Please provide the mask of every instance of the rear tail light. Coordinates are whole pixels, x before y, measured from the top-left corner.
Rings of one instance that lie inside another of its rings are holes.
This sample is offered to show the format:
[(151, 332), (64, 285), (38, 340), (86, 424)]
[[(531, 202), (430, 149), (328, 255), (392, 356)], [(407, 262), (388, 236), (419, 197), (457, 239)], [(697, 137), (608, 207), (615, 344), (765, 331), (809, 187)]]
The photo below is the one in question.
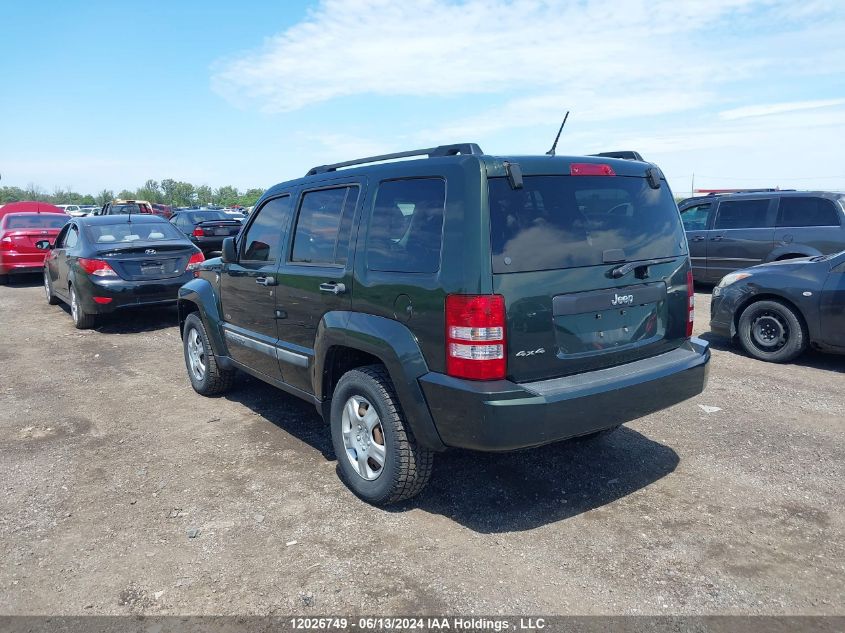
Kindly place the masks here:
[(691, 338), (693, 330), (695, 311), (694, 304), (695, 300), (694, 293), (694, 285), (693, 274), (690, 269), (687, 273), (688, 314), (688, 317), (686, 329), (686, 336)]
[(503, 379), (506, 374), (506, 362), (505, 309), (504, 298), (500, 295), (447, 295), (446, 300), (446, 331), (447, 347), (446, 370), (450, 376), (475, 380), (488, 380)]
[(615, 176), (616, 174), (609, 164), (586, 163), (572, 163), (570, 166), (570, 175), (575, 176)]
[(118, 275), (106, 261), (97, 259), (79, 258), (77, 261), (83, 270), (90, 275), (101, 277), (117, 277)]
[(12, 241), (11, 237), (3, 237), (0, 241), (0, 250), (12, 250)]
[(194, 270), (196, 275), (196, 269), (206, 260), (202, 252), (197, 252), (192, 254), (190, 258), (186, 267), (186, 271)]
[(203, 229), (199, 227), (195, 227), (192, 233), (193, 237), (204, 237), (205, 233)]

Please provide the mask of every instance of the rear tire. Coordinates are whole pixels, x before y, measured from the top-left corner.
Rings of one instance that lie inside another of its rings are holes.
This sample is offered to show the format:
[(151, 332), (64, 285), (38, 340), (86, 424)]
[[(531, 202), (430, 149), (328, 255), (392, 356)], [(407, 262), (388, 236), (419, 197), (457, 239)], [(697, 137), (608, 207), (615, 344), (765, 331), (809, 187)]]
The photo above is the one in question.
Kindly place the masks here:
[(49, 305), (58, 305), (60, 301), (53, 292), (52, 283), (47, 270), (45, 267), (44, 274), (44, 285), (46, 300)]
[(76, 329), (84, 330), (93, 328), (96, 325), (97, 315), (92, 314), (85, 312), (78, 298), (75, 288), (71, 284), (70, 289), (71, 313)]
[(0, 285), (7, 285), (9, 282), (9, 277), (7, 274), (3, 274), (1, 275), (0, 276)]
[(749, 355), (760, 360), (777, 363), (789, 362), (804, 352), (808, 344), (808, 334), (802, 316), (790, 307), (779, 301), (771, 300), (763, 300), (751, 304), (745, 308), (739, 319), (737, 334), (742, 347)]
[(183, 345), (184, 355), (188, 376), (195, 391), (204, 396), (215, 396), (223, 394), (231, 388), (235, 378), (236, 371), (221, 368), (217, 362), (203, 323), (197, 312), (193, 312), (186, 318), (183, 330)]
[(349, 371), (341, 377), (333, 394), (330, 425), (332, 441), (337, 458), (341, 479), (359, 497), (374, 505), (386, 505), (414, 497), (422, 491), (430, 479), (433, 466), (433, 452), (418, 445), (408, 425), (386, 369), (380, 365), (371, 365)]

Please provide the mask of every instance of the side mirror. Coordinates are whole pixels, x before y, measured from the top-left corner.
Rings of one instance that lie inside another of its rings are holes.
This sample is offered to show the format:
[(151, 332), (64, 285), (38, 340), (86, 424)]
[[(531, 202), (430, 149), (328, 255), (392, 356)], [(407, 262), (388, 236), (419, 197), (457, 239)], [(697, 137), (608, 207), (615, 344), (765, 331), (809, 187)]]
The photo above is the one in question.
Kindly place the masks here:
[(53, 244), (48, 240), (40, 240), (35, 243), (36, 248), (43, 250), (50, 250), (53, 248)]
[(237, 256), (236, 243), (234, 237), (228, 237), (223, 240), (222, 246), (221, 261), (224, 263), (233, 263), (237, 262)]

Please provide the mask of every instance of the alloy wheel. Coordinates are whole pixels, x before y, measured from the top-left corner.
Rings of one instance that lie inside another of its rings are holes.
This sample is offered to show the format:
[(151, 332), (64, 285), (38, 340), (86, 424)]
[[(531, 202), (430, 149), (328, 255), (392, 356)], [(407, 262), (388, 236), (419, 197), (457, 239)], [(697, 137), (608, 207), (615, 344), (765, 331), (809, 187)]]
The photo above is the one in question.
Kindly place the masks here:
[(386, 455), (384, 432), (381, 421), (374, 406), (363, 397), (355, 395), (348, 399), (343, 409), (341, 424), (342, 434), (346, 457), (358, 475), (369, 482), (378, 478), (383, 471)]
[(195, 379), (200, 382), (205, 378), (206, 372), (206, 365), (205, 348), (199, 333), (196, 328), (191, 328), (187, 335), (187, 347), (190, 370)]

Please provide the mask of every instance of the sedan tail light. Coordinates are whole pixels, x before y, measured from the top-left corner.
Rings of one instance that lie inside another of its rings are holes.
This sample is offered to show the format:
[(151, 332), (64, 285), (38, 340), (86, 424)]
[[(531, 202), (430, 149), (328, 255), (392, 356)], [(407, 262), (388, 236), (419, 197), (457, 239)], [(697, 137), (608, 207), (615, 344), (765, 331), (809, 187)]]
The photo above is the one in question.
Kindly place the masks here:
[(3, 237), (0, 241), (0, 250), (12, 250), (12, 241), (11, 237)]
[(186, 271), (192, 270), (196, 272), (197, 268), (206, 260), (202, 252), (197, 252), (192, 254), (190, 258), (186, 267)]
[(79, 258), (78, 263), (83, 270), (90, 275), (101, 277), (117, 277), (118, 275), (106, 261), (97, 259)]
[(203, 229), (197, 226), (197, 228), (196, 226), (191, 234), (195, 237), (204, 237), (205, 233)]
[(506, 376), (505, 338), (505, 309), (504, 298), (500, 295), (447, 295), (446, 300), (446, 323), (447, 351), (446, 366), (447, 374), (451, 376), (476, 380), (491, 380), (502, 379)]

